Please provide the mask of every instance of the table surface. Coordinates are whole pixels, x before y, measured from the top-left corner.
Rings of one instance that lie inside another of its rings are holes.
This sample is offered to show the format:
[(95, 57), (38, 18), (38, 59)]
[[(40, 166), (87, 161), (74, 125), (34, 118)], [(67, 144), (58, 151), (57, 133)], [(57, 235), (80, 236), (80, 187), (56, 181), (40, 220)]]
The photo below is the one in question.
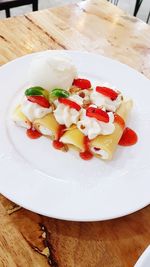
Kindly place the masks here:
[[(147, 207), (140, 211), (128, 216), (110, 221), (89, 223), (67, 222), (41, 216), (19, 207), (2, 196), (0, 196), (0, 266), (13, 267), (45, 267), (49, 266), (54, 267), (133, 267), (138, 258), (145, 249), (150, 244), (150, 207)], [(27, 15), (8, 19), (0, 21), (0, 65), (5, 63), (20, 56), (34, 52), (50, 49), (69, 49), (96, 52), (118, 60), (131, 66), (150, 78), (150, 27), (143, 22), (133, 17), (129, 16), (115, 6), (104, 0), (89, 0), (78, 4), (35, 12)]]

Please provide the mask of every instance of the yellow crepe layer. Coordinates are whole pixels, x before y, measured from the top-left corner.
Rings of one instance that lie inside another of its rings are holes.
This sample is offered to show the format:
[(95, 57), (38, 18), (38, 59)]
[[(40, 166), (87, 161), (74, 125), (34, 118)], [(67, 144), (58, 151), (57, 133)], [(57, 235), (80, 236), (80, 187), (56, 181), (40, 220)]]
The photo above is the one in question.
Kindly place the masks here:
[[(111, 159), (121, 137), (123, 132), (123, 128), (117, 123), (115, 123), (115, 131), (110, 135), (101, 135), (92, 140), (91, 141), (90, 146), (94, 148), (95, 147), (104, 150), (108, 155), (108, 160)], [(74, 146), (82, 151), (84, 151), (84, 134), (74, 125), (67, 130), (61, 138), (61, 142), (62, 142), (65, 144), (73, 145)], [(117, 114), (121, 116), (124, 120), (126, 123), (126, 120), (131, 109), (133, 104), (131, 100), (129, 100), (123, 102), (117, 111)], [(96, 152), (95, 155), (97, 156)]]
[(84, 136), (82, 132), (80, 131), (79, 130), (76, 126), (77, 125), (72, 125), (64, 134), (61, 138), (60, 141), (64, 143), (65, 144), (73, 145), (74, 146), (80, 150), (84, 150)]
[[(108, 156), (107, 160), (113, 159), (112, 158), (112, 157), (117, 147), (119, 141), (122, 135), (124, 129), (117, 123), (115, 123), (115, 128), (114, 132), (110, 135), (101, 135), (92, 140), (90, 145), (92, 146), (90, 147), (95, 147), (104, 150), (106, 153), (107, 151)], [(131, 100), (127, 100), (129, 101), (124, 101), (121, 105), (117, 111), (117, 114), (121, 116), (124, 120), (126, 122), (128, 115), (131, 109), (133, 104)]]
[(43, 134), (40, 129), (42, 127), (48, 131), (50, 133), (48, 134), (44, 134), (51, 137), (54, 137), (55, 138), (59, 128), (59, 125), (56, 120), (53, 114), (51, 113), (48, 114), (42, 118), (38, 119), (37, 119), (33, 122), (33, 126), (35, 129)]
[(19, 126), (29, 129), (31, 128), (31, 123), (26, 116), (22, 113), (21, 108), (21, 107), (19, 104), (15, 109), (12, 115), (13, 121)]

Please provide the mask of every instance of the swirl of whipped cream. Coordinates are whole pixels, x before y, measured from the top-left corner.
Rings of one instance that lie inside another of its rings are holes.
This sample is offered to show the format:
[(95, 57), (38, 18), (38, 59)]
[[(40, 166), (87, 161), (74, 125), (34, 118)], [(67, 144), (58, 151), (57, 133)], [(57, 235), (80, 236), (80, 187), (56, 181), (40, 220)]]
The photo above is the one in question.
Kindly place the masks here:
[(63, 123), (66, 127), (70, 127), (72, 124), (76, 124), (79, 118), (80, 114), (80, 112), (63, 104), (58, 104), (58, 105), (54, 112), (54, 115), (57, 122), (62, 125)]
[(77, 94), (74, 94), (70, 96), (69, 99), (75, 102), (79, 105), (82, 106), (83, 104), (83, 98), (81, 97)]
[(45, 115), (52, 112), (52, 108), (50, 107), (51, 108), (46, 108), (42, 107), (39, 105), (35, 103), (33, 103), (29, 101), (28, 101), (26, 97), (24, 97), (22, 102), (21, 105), (21, 110), (24, 115), (32, 122), (36, 119), (44, 117)]
[(86, 110), (84, 109), (82, 109), (82, 112), (80, 117), (80, 121), (77, 122), (77, 126), (79, 130), (91, 140), (95, 138), (96, 137), (101, 134), (103, 135), (107, 135), (112, 134), (115, 129), (114, 120), (114, 115), (112, 112), (108, 112), (109, 120), (109, 122), (107, 123), (97, 120), (97, 119), (86, 116)]
[[(105, 96), (102, 94), (98, 92), (95, 91), (97, 90), (93, 90), (93, 91), (90, 96), (91, 102), (96, 105), (96, 106), (106, 108), (104, 109), (110, 111), (114, 112), (118, 109), (122, 101), (122, 96), (120, 93), (118, 96), (115, 100), (111, 100), (109, 97)], [(116, 90), (116, 88), (112, 86), (111, 86), (107, 83), (102, 83), (104, 84), (100, 84), (100, 86), (107, 87), (114, 90), (115, 92)]]
[[(54, 115), (56, 120), (59, 124), (63, 124), (67, 127), (69, 127), (73, 124), (76, 124), (79, 119), (80, 115), (80, 111), (78, 111), (75, 109), (63, 104), (59, 103), (59, 102), (57, 99), (55, 102), (56, 107), (57, 107), (54, 112)], [(79, 105), (82, 106), (83, 102), (83, 99), (78, 95), (74, 94), (69, 97), (70, 100), (75, 102)]]

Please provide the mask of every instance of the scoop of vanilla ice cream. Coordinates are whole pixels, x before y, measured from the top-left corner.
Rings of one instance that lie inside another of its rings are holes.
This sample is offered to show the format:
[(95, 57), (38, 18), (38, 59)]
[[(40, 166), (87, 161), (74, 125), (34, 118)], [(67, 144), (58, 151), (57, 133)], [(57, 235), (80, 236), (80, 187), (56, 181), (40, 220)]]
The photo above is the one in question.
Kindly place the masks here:
[(32, 86), (40, 86), (50, 91), (53, 89), (58, 88), (69, 90), (75, 77), (77, 76), (77, 72), (76, 68), (69, 57), (60, 56), (52, 55), (48, 54), (50, 55), (45, 55), (39, 56), (32, 61), (30, 67), (29, 66), (28, 78), (29, 84)]

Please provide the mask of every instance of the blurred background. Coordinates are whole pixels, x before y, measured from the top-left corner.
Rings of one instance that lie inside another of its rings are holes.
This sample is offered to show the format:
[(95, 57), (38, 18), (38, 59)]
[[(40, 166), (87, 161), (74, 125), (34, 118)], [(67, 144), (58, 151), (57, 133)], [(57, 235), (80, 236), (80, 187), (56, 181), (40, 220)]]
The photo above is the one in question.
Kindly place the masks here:
[[(43, 9), (57, 6), (66, 4), (70, 4), (80, 2), (80, 0), (39, 0), (39, 9)], [(114, 0), (110, 0), (110, 2), (118, 2), (118, 6), (125, 11), (130, 14), (133, 15), (135, 7), (136, 1), (138, 0), (118, 0), (120, 1)], [(141, 0), (142, 3), (136, 16), (146, 22), (149, 13), (150, 7), (150, 0)], [(11, 16), (21, 15), (32, 11), (32, 9), (31, 5), (26, 5), (28, 6), (23, 6), (11, 9)], [(3, 11), (0, 11), (0, 19), (6, 18), (5, 17), (5, 11), (1, 10)], [(150, 25), (150, 20), (149, 23)], [(140, 3), (140, 0), (139, 1)]]

